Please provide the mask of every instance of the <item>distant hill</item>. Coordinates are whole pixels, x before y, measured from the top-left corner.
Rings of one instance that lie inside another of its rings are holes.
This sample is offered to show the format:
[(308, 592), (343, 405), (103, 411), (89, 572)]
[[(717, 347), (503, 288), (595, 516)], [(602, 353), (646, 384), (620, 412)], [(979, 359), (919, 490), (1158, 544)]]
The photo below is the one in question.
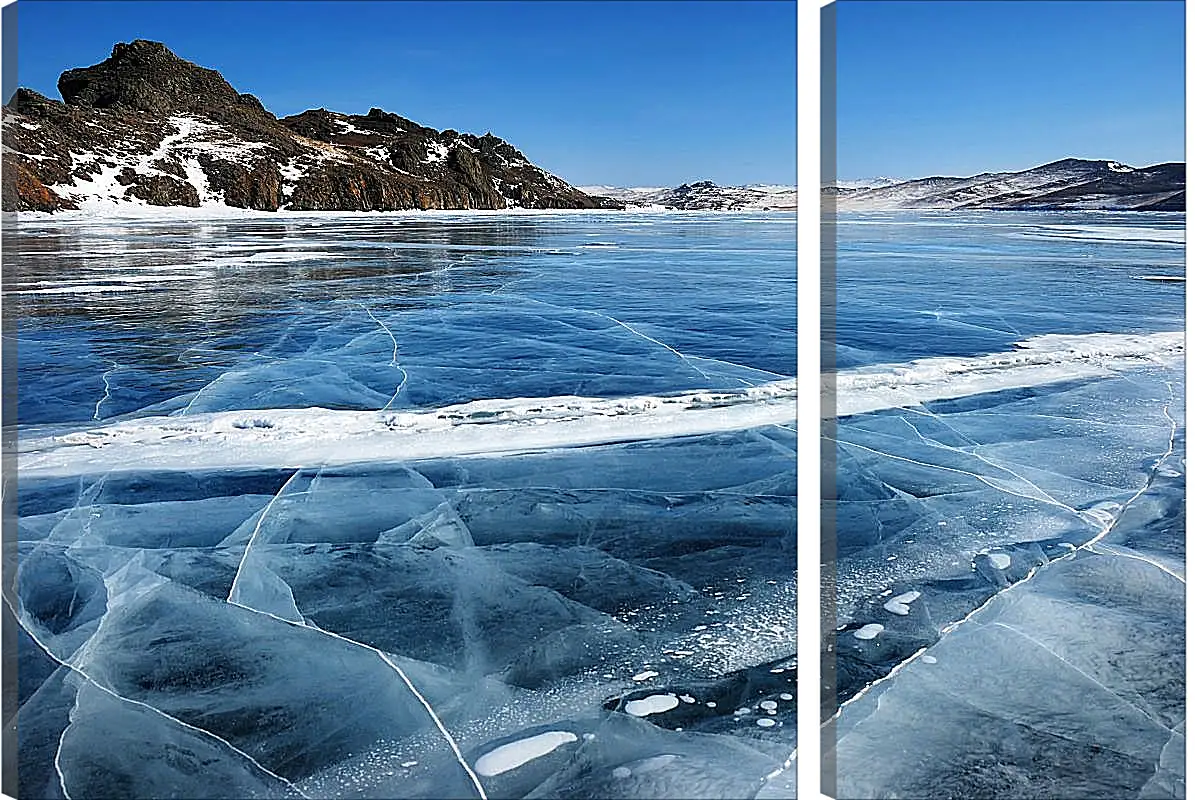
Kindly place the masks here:
[(616, 199), (631, 207), (649, 208), (653, 207), (680, 210), (790, 210), (796, 208), (796, 187), (779, 185), (751, 185), (735, 187), (719, 186), (711, 181), (701, 181), (672, 188), (647, 187), (627, 188), (604, 186), (582, 187), (584, 191)]
[(891, 183), (886, 179), (877, 185), (861, 186), (857, 182), (824, 188), (822, 194), (834, 194), (838, 210), (961, 209), (1025, 210), (1140, 210), (1181, 211), (1185, 209), (1185, 164), (1168, 163), (1136, 168), (1115, 161), (1068, 158), (1018, 172), (984, 173), (969, 177), (930, 177)]

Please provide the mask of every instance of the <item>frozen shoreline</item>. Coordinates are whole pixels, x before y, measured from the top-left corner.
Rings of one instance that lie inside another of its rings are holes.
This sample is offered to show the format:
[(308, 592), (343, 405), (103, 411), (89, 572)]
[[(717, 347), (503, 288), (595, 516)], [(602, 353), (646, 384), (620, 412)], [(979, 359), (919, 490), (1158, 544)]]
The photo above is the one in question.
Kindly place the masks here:
[(160, 207), (131, 204), (109, 205), (95, 204), (82, 209), (54, 212), (23, 211), (19, 212), (3, 212), (0, 218), (7, 225), (75, 223), (106, 223), (116, 220), (125, 221), (200, 222), (234, 220), (376, 219), (439, 219), (512, 216), (517, 217), (593, 215), (617, 218), (635, 215), (663, 215), (696, 216), (712, 214), (737, 215), (771, 214), (793, 216), (797, 212), (791, 209), (773, 210), (686, 210), (658, 208), (596, 209), (466, 209), (446, 210), (442, 209), (389, 211), (262, 211), (224, 206), (203, 206), (196, 208), (181, 206)]

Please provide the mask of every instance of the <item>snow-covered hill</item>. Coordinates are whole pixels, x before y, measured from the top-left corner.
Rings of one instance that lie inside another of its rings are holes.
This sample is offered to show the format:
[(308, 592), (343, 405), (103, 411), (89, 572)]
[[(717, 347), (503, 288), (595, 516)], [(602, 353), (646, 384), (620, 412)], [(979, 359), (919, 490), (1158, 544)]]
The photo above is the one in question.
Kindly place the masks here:
[(835, 194), (838, 210), (955, 209), (1049, 210), (1056, 209), (1093, 210), (1183, 210), (1185, 206), (1185, 164), (1172, 163), (1136, 168), (1114, 161), (1067, 158), (1019, 172), (984, 173), (969, 177), (931, 177), (905, 181), (861, 186), (846, 182), (822, 190), (826, 194)]
[(650, 187), (635, 187), (589, 186), (580, 188), (588, 194), (607, 197), (623, 202), (629, 207), (655, 208), (685, 210), (723, 210), (736, 211), (759, 210), (790, 210), (796, 208), (796, 186), (757, 184), (734, 187), (722, 187), (710, 181), (701, 181), (672, 188)]
[(871, 179), (839, 180), (834, 182), (834, 186), (841, 190), (855, 190), (885, 187), (904, 182), (904, 179), (884, 177), (869, 178)]

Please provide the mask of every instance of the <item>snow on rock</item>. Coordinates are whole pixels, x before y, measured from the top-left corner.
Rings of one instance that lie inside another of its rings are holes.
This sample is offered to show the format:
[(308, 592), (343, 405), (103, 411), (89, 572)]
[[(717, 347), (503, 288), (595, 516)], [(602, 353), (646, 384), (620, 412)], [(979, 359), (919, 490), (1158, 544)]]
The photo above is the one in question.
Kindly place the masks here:
[(442, 163), (446, 161), (449, 151), (446, 145), (437, 141), (432, 141), (427, 144), (427, 154), (424, 159), (423, 163), (431, 164)]
[[(399, 211), (436, 209), (491, 210), (517, 205), (536, 209), (623, 208), (619, 202), (589, 196), (526, 160), (513, 146), (490, 134), (482, 137), (432, 129), (375, 108), (365, 115), (350, 115), (316, 109), (279, 120), (250, 95), (238, 92), (217, 73), (178, 58), (161, 43), (142, 41), (115, 46), (111, 57), (100, 64), (69, 71), (66, 104), (20, 88), (4, 109), (3, 150), (23, 179), (5, 183), (4, 210), (48, 212), (154, 206), (209, 207), (216, 205), (257, 210)], [(298, 169), (316, 162), (322, 166), (318, 177)], [(453, 147), (472, 158), (448, 159)], [(491, 179), (500, 179), (505, 191), (490, 190)]]
[(872, 182), (843, 182), (822, 191), (833, 195), (839, 211), (867, 211), (913, 209), (964, 210), (978, 209), (1057, 210), (1061, 209), (1150, 210), (1183, 211), (1185, 192), (1185, 164), (1168, 163), (1136, 168), (1114, 161), (1068, 158), (1022, 171), (986, 173), (965, 177), (929, 177), (890, 183)]

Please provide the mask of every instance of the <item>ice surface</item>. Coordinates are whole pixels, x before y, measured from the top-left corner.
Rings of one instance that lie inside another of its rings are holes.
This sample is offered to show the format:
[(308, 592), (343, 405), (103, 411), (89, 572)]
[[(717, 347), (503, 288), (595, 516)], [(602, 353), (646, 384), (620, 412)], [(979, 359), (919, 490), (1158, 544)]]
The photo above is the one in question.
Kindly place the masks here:
[(837, 745), (827, 793), (845, 797), (1179, 797), (1185, 774), (1173, 755), (1183, 738), (1185, 432), (1182, 292), (1130, 278), (1161, 267), (1182, 273), (1172, 244), (1182, 239), (1175, 215), (965, 215), (839, 220), (839, 372), (827, 377), (837, 405), (836, 444), (836, 703), (825, 711)]
[[(865, 796), (880, 789), (895, 796), (937, 796), (943, 789), (972, 797), (996, 791), (1038, 791), (1049, 796), (1181, 797), (1182, 769), (1164, 755), (1184, 717), (1184, 686), (1173, 675), (1181, 674), (1184, 648), (1182, 630), (1184, 583), (1163, 568), (1123, 553), (1097, 548), (1051, 563), (1030, 580), (1011, 588), (931, 648), (935, 656), (925, 656), (844, 709), (838, 724), (838, 789), (844, 796)], [(1144, 494), (1139, 502), (1162, 502), (1176, 487)], [(1161, 530), (1164, 539), (1181, 541), (1181, 526)], [(886, 744), (898, 730), (901, 746), (899, 757)], [(1128, 532), (1114, 530), (1110, 540)]]
[[(18, 291), (109, 285), (142, 287), (140, 292), (17, 294), (20, 439), (16, 577), (10, 613), (19, 626), (21, 796), (86, 797), (88, 785), (113, 796), (336, 797), (745, 797), (786, 786), (795, 750), (795, 362), (792, 228), (766, 215), (593, 215), (554, 214), (219, 217), (25, 222), (3, 247), (23, 264)], [(196, 131), (170, 146), (193, 147), (212, 135)]]
[[(27, 423), (77, 421), (92, 389), (103, 385), (93, 367), (122, 363), (127, 380), (117, 388), (103, 418), (133, 413), (201, 413), (268, 408), (393, 409), (439, 408), (490, 398), (655, 396), (698, 389), (737, 390), (792, 377), (795, 372), (791, 226), (775, 225), (764, 215), (746, 215), (734, 229), (707, 214), (656, 227), (634, 224), (638, 216), (575, 215), (443, 216), (402, 218), (403, 241), (394, 238), (396, 219), (340, 216), (226, 219), (191, 222), (135, 218), (109, 228), (22, 221), (20, 242), (22, 276), (9, 290), (74, 290), (79, 286), (122, 287), (99, 295), (21, 295), (23, 362), (32, 366), (48, 356), (78, 360), (72, 373), (29, 368), (29, 401), (42, 397), (39, 408), (22, 408)], [(120, 358), (121, 345), (75, 315), (55, 327), (41, 322), (49, 307), (73, 309), (145, 339), (137, 356)], [(580, 249), (593, 229), (621, 237), (615, 268), (601, 266), (612, 254)], [(199, 280), (125, 282), (181, 269)], [(705, 287), (737, 286), (752, 285), (731, 299)], [(734, 231), (747, 229), (755, 247), (745, 247)], [(251, 286), (236, 278), (247, 268), (255, 275)]]

